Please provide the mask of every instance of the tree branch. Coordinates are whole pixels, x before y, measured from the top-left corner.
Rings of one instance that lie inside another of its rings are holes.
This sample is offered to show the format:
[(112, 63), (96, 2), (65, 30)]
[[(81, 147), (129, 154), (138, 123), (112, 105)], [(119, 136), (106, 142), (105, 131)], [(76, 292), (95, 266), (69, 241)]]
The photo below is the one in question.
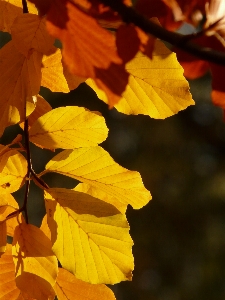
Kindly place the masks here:
[(225, 53), (214, 50), (210, 48), (204, 48), (197, 45), (185, 39), (185, 36), (175, 32), (171, 32), (158, 25), (137, 12), (131, 7), (129, 7), (122, 3), (122, 1), (114, 0), (101, 0), (102, 3), (108, 6), (118, 13), (126, 23), (132, 23), (142, 29), (143, 31), (171, 44), (203, 60), (204, 60), (221, 65), (225, 65)]

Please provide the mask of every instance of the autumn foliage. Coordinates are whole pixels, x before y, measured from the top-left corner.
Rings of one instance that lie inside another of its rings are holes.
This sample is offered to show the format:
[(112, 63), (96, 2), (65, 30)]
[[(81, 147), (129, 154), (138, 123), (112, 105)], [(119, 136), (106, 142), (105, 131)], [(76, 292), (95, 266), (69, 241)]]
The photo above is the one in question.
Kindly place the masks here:
[[(114, 161), (108, 152), (99, 145), (107, 138), (108, 130), (103, 116), (97, 112), (92, 112), (83, 107), (71, 106), (52, 109), (49, 103), (39, 93), (41, 85), (55, 92), (68, 92), (78, 87), (84, 81), (94, 90), (100, 99), (123, 114), (142, 114), (158, 119), (165, 119), (194, 104), (186, 78), (197, 78), (210, 69), (212, 73), (212, 100), (225, 109), (224, 85), (220, 75), (224, 67), (218, 64), (216, 52), (213, 62), (214, 49), (224, 52), (224, 22), (224, 1), (148, 0), (139, 0), (133, 9), (131, 1), (69, 0), (0, 0), (0, 31), (11, 33), (11, 40), (0, 49), (0, 135), (4, 133), (6, 127), (19, 124), (23, 130), (23, 139), (19, 134), (9, 145), (0, 145), (0, 300), (45, 299), (89, 299), (115, 299), (114, 293), (104, 284), (113, 284), (132, 279), (134, 260), (132, 253), (133, 242), (129, 234), (129, 225), (125, 216), (127, 205), (139, 210), (151, 200), (150, 192), (144, 187), (140, 174), (126, 169)], [(30, 224), (27, 208), (31, 180), (43, 191), (46, 211), (40, 228)], [(155, 31), (167, 33), (180, 27), (184, 21), (196, 26), (202, 26), (198, 33), (191, 34), (181, 43), (173, 43), (173, 53), (158, 37)], [(31, 156), (30, 142), (43, 149), (62, 149), (47, 163), (42, 173), (36, 174), (31, 165), (36, 158)], [(73, 189), (49, 187), (41, 177), (51, 171), (80, 181)], [(207, 62), (199, 57), (199, 53), (188, 53), (188, 42), (196, 42), (200, 50), (206, 46), (212, 48), (212, 59)], [(19, 207), (12, 193), (20, 189), (25, 184), (24, 204)], [(156, 30), (151, 32), (137, 23), (135, 17), (141, 17)], [(12, 244), (7, 243), (7, 236), (14, 238)], [(129, 12), (134, 12), (132, 20), (125, 18), (130, 18)]]

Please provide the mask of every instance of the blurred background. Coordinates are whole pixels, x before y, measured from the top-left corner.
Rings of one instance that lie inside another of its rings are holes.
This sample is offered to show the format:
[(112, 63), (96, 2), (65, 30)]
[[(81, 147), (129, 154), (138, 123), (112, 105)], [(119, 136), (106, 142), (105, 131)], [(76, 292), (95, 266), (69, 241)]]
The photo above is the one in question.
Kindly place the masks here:
[[(128, 206), (127, 217), (131, 227), (130, 232), (134, 242), (133, 251), (135, 262), (135, 268), (132, 282), (124, 282), (112, 287), (118, 300), (224, 300), (225, 296), (225, 127), (222, 111), (211, 104), (210, 95), (210, 74), (200, 79), (190, 82), (191, 91), (196, 104), (172, 117), (165, 120), (155, 120), (145, 116), (128, 116), (118, 113), (115, 109), (109, 110), (103, 102), (97, 99), (96, 95), (86, 84), (82, 84), (75, 90), (68, 94), (52, 93), (46, 89), (41, 89), (41, 94), (53, 107), (71, 105), (84, 106), (91, 110), (100, 111), (106, 119), (106, 123), (109, 128), (109, 137), (102, 145), (120, 165), (126, 168), (140, 171), (145, 187), (150, 190), (153, 198), (142, 210), (134, 210)], [(29, 199), (29, 222), (39, 226), (45, 212), (42, 191), (32, 184)], [(42, 171), (48, 161), (55, 153), (32, 146), (32, 157), (34, 170), (38, 173)], [(52, 174), (44, 178), (51, 187), (62, 187), (73, 188), (76, 184), (75, 180)], [(10, 143), (21, 130), (17, 125), (7, 128), (0, 142), (2, 144)], [(13, 194), (19, 203), (23, 203), (24, 189)], [(2, 46), (9, 37), (4, 34), (0, 39)]]

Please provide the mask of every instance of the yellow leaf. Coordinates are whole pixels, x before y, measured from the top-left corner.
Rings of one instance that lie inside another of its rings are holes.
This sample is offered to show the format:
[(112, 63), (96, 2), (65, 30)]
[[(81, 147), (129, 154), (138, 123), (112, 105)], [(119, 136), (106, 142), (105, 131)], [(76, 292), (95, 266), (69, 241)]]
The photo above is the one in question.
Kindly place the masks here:
[(147, 204), (151, 198), (150, 192), (144, 187), (140, 174), (138, 172), (125, 169), (115, 162), (105, 150), (99, 146), (94, 147), (82, 148), (71, 150), (65, 150), (58, 154), (50, 160), (46, 166), (46, 170), (39, 175), (42, 175), (48, 172), (54, 172), (71, 177), (85, 183), (89, 184), (94, 187), (103, 191), (116, 199), (123, 204), (130, 204), (136, 209), (140, 208)]
[(43, 218), (42, 223), (40, 228), (41, 232), (42, 230), (43, 232), (51, 241), (51, 232), (48, 225), (47, 220), (47, 214), (45, 214), (45, 216)]
[(89, 283), (84, 282), (78, 279), (73, 275), (66, 270), (61, 268), (59, 268), (59, 273), (57, 279), (56, 284), (54, 288), (56, 292), (58, 300), (72, 300), (76, 299), (83, 300), (101, 300), (99, 299), (106, 300), (116, 300), (114, 295), (112, 291), (106, 286), (102, 284), (99, 284), (93, 285)]
[(54, 43), (54, 37), (50, 36), (46, 29), (45, 22), (45, 17), (40, 18), (39, 16), (32, 14), (23, 14), (19, 16), (15, 19), (11, 29), (12, 40), (17, 50), (25, 56), (29, 55), (29, 49), (33, 49), (42, 53), (46, 54), (50, 54)]
[(113, 197), (101, 190), (94, 187), (89, 184), (84, 183), (80, 183), (73, 189), (76, 191), (82, 192), (87, 194), (104, 201), (111, 204), (117, 208), (121, 213), (125, 213), (126, 211), (127, 205), (123, 203), (119, 202), (117, 198)]
[[(23, 14), (22, 5), (22, 1), (20, 0), (0, 0), (0, 13), (1, 11), (0, 18), (0, 30), (6, 32), (11, 32), (11, 27), (16, 17)], [(29, 2), (28, 3), (28, 9), (30, 13), (37, 14), (37, 10), (35, 7), (35, 5)]]
[[(130, 75), (128, 84), (125, 91), (122, 95), (121, 100), (114, 106), (118, 111), (127, 114), (141, 114), (148, 115), (153, 118), (162, 119), (173, 115), (193, 104), (194, 102), (189, 91), (189, 85), (183, 75), (183, 69), (178, 62), (176, 58), (176, 54), (172, 52), (160, 41), (156, 41), (155, 47), (152, 60), (140, 53), (126, 65), (126, 69)], [(100, 99), (107, 103), (108, 101), (106, 94), (98, 88), (92, 79), (88, 79), (86, 82), (90, 87), (94, 89)]]
[(133, 243), (129, 233), (129, 226), (124, 215), (119, 212), (115, 207), (105, 202), (83, 193), (65, 189), (49, 189), (45, 194), (45, 199), (46, 209), (49, 227), (51, 231), (51, 237), (53, 246), (53, 250), (63, 267), (73, 273), (77, 278), (94, 284), (101, 283), (113, 284), (125, 280), (131, 280), (133, 265), (133, 257), (131, 252), (131, 248)]
[(27, 172), (27, 162), (23, 155), (18, 152), (19, 151), (13, 150), (9, 150), (11, 151), (8, 151), (0, 157), (0, 187), (4, 188), (7, 192), (11, 193), (14, 192), (20, 188), (24, 182)]
[(44, 56), (42, 62), (42, 76), (41, 85), (49, 89), (54, 92), (61, 92), (68, 93), (70, 90), (66, 79), (63, 73), (62, 57), (60, 49), (55, 48), (55, 52), (48, 56)]
[(16, 284), (21, 290), (27, 293), (32, 297), (39, 299), (54, 299), (54, 294), (53, 287), (55, 283), (58, 271), (57, 260), (51, 249), (51, 242), (41, 230), (33, 225), (22, 222), (21, 224), (16, 227), (14, 235), (12, 251), (16, 274)]
[(48, 149), (59, 148), (69, 149), (81, 147), (94, 146), (102, 142), (106, 139), (108, 133), (108, 129), (105, 123), (105, 119), (94, 112), (91, 112), (85, 108), (73, 106), (69, 106), (65, 107), (60, 107), (50, 111), (38, 119), (33, 125), (30, 130), (30, 141)]
[[(36, 106), (32, 97), (38, 94), (40, 88), (41, 76), (41, 62), (42, 54), (36, 51), (31, 51), (30, 56), (26, 58), (26, 57), (17, 51), (12, 41), (11, 41), (0, 49), (0, 69), (5, 71), (0, 73), (0, 88), (1, 92), (0, 99), (0, 109), (2, 113), (0, 120), (0, 135), (4, 132), (5, 127), (25, 120), (25, 111), (28, 116)], [(24, 110), (26, 106), (29, 111)]]

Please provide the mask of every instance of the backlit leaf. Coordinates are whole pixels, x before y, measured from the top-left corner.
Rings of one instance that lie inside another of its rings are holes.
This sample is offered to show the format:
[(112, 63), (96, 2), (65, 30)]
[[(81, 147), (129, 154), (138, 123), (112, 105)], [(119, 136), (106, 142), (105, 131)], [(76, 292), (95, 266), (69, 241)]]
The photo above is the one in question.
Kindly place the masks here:
[(133, 269), (133, 257), (131, 252), (131, 248), (133, 243), (129, 233), (129, 226), (124, 215), (119, 212), (115, 207), (105, 202), (83, 193), (65, 189), (48, 189), (48, 193), (45, 191), (45, 199), (48, 224), (51, 231), (51, 237), (53, 246), (53, 250), (63, 267), (73, 273), (79, 279), (92, 283), (106, 283), (113, 284), (125, 280), (131, 280), (131, 273)]
[(6, 225), (6, 221), (0, 221), (0, 258), (2, 254), (6, 251), (7, 237)]
[(26, 174), (27, 174), (27, 162), (23, 155), (18, 152), (19, 151), (13, 150), (11, 150), (0, 156), (0, 166), (1, 170), (0, 175), (0, 186), (10, 193), (14, 192), (19, 189), (24, 182)]
[(112, 291), (106, 286), (102, 284), (97, 284), (93, 285), (89, 283), (84, 282), (78, 279), (72, 274), (70, 273), (66, 270), (62, 268), (59, 268), (59, 273), (57, 279), (56, 284), (54, 288), (56, 292), (58, 300), (72, 300), (76, 299), (83, 300), (101, 300), (99, 299), (115, 300), (115, 297)]
[(55, 52), (48, 56), (44, 56), (42, 62), (42, 76), (41, 85), (49, 89), (54, 92), (61, 92), (68, 93), (70, 90), (66, 79), (63, 73), (62, 57), (60, 49), (55, 48)]
[[(183, 70), (176, 59), (176, 55), (166, 48), (162, 42), (156, 41), (156, 46), (154, 51), (152, 60), (140, 53), (126, 65), (126, 69), (130, 73), (129, 80), (126, 90), (118, 104), (114, 107), (119, 111), (126, 114), (141, 114), (148, 115), (153, 118), (162, 119), (173, 115), (189, 106), (194, 104), (194, 102), (189, 91), (189, 85), (183, 75)], [(91, 79), (88, 79), (87, 82), (96, 92), (99, 98), (105, 102), (108, 103), (107, 97), (103, 91), (99, 90)]]
[(106, 126), (104, 118), (93, 112), (81, 107), (71, 106), (62, 107), (52, 110), (41, 117), (34, 123), (30, 130), (30, 141), (31, 141), (45, 148), (60, 148), (69, 149), (81, 147), (94, 146), (104, 141), (108, 134), (108, 129)]
[(82, 192), (104, 201), (111, 204), (117, 208), (121, 213), (125, 213), (126, 211), (127, 205), (123, 203), (120, 202), (117, 198), (113, 197), (101, 190), (89, 184), (85, 183), (80, 183), (73, 189), (76, 191)]
[(57, 264), (57, 260), (51, 249), (51, 242), (40, 229), (30, 224), (23, 222), (16, 227), (13, 240), (12, 254), (15, 265), (17, 286), (23, 291), (27, 293), (32, 297), (39, 299), (54, 299), (54, 292), (52, 288), (54, 285), (56, 280), (58, 269)]
[(8, 243), (6, 252), (1, 256), (0, 261), (0, 299), (3, 300), (15, 300), (19, 299), (20, 291), (17, 287), (15, 281), (15, 267), (13, 262), (12, 251), (12, 246)]
[[(23, 14), (22, 5), (22, 1), (20, 0), (0, 0), (0, 30), (2, 31), (9, 32), (10, 34), (12, 25), (16, 17)], [(37, 14), (37, 10), (34, 5), (34, 4), (28, 2), (28, 8), (30, 13)]]
[(39, 16), (32, 14), (22, 14), (16, 18), (11, 29), (12, 40), (17, 50), (25, 56), (29, 55), (29, 49), (33, 49), (42, 53), (46, 54), (50, 54), (54, 43), (54, 37), (50, 36), (46, 29), (45, 22), (45, 18), (40, 18)]
[(40, 88), (41, 78), (41, 64), (42, 54), (38, 52), (34, 51), (31, 52), (29, 57), (26, 58), (23, 54), (19, 53), (15, 47), (12, 41), (11, 41), (0, 49), (0, 70), (4, 70), (4, 72), (0, 72), (0, 88), (1, 92), (0, 99), (0, 109), (2, 113), (0, 120), (0, 134), (2, 134), (6, 126), (12, 125), (25, 120), (25, 111), (27, 116), (34, 110), (35, 104), (32, 97), (38, 94)]
[(56, 172), (73, 178), (85, 183), (87, 183), (94, 187), (103, 191), (116, 199), (120, 202), (127, 205), (128, 204), (132, 205), (136, 209), (140, 208), (147, 204), (151, 198), (150, 192), (144, 187), (140, 174), (138, 172), (125, 169), (115, 162), (105, 150), (99, 146), (94, 147), (82, 148), (71, 150), (65, 150), (58, 154), (50, 160), (46, 166), (46, 171), (43, 172), (42, 175), (48, 172)]

